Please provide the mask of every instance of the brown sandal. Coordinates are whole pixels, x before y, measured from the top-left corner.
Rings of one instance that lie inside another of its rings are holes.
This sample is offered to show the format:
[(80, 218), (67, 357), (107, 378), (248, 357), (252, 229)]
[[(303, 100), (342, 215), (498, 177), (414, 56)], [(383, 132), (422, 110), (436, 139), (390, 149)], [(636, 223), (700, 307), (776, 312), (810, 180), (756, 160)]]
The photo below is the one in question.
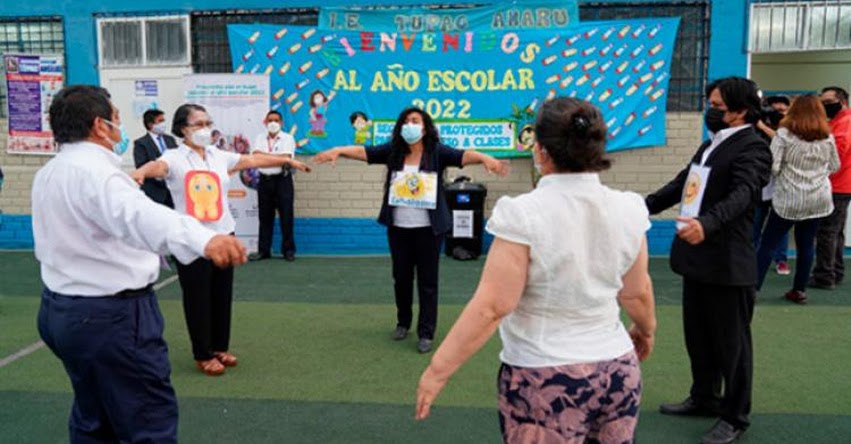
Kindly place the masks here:
[(199, 369), (205, 374), (209, 376), (217, 376), (222, 375), (225, 371), (225, 367), (218, 359), (214, 358), (207, 360), (196, 360), (196, 364)]
[(227, 352), (215, 352), (214, 354), (216, 359), (222, 364), (226, 367), (233, 367), (237, 365), (238, 361), (234, 355)]

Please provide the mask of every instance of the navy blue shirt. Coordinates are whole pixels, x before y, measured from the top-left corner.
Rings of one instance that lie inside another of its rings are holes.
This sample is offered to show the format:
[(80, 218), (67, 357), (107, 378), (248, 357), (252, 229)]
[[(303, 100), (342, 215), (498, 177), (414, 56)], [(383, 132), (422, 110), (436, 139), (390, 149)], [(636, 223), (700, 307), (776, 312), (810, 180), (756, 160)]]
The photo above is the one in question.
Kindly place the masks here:
[[(441, 144), (437, 144), (434, 150), (423, 152), (420, 164), (420, 171), (437, 173), (438, 183), (437, 203), (435, 210), (428, 210), (431, 225), (435, 235), (443, 234), (449, 231), (451, 227), (451, 219), (445, 196), (443, 192), (443, 172), (446, 167), (462, 167), (463, 151)], [(390, 144), (365, 147), (368, 164), (388, 164), (392, 148)], [(384, 195), (378, 221), (381, 225), (393, 226), (393, 212), (388, 203), (389, 181), (391, 173), (388, 168), (387, 177), (384, 186)]]

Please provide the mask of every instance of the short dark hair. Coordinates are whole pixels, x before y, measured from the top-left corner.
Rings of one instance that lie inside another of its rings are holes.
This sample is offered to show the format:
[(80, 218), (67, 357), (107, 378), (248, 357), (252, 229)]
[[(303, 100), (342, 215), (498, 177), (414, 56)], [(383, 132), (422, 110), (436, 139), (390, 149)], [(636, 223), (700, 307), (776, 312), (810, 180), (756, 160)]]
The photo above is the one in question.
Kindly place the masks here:
[(783, 104), (790, 106), (792, 101), (787, 96), (783, 95), (772, 95), (774, 96), (769, 96), (765, 99), (765, 103), (770, 106), (778, 103)]
[(718, 90), (728, 110), (732, 112), (737, 112), (746, 111), (745, 120), (747, 123), (754, 124), (760, 119), (761, 103), (759, 96), (757, 84), (751, 80), (740, 77), (727, 77), (711, 82), (706, 88), (705, 92), (707, 99), (714, 90)]
[(840, 101), (841, 102), (847, 104), (849, 99), (849, 95), (847, 91), (841, 87), (835, 86), (829, 86), (822, 89), (821, 93), (823, 94), (826, 92), (831, 91), (835, 93)]
[(206, 110), (203, 106), (195, 104), (182, 104), (175, 112), (173, 119), (171, 132), (176, 136), (182, 138), (184, 137), (183, 131), (188, 125), (188, 117), (192, 111), (199, 111), (206, 112)]
[(535, 133), (536, 139), (542, 148), (546, 149), (559, 171), (572, 172), (595, 172), (608, 170), (613, 162), (605, 155), (607, 129), (600, 112), (595, 106), (586, 101), (573, 98), (559, 97), (544, 103), (538, 112), (535, 125)]
[(364, 112), (360, 111), (356, 111), (352, 113), (351, 113), (349, 117), (350, 123), (353, 124), (358, 117), (360, 117), (367, 121), (369, 120), (367, 116)]
[(272, 110), (268, 111), (265, 117), (267, 118), (271, 115), (277, 115), (283, 122), (283, 117), (281, 113), (276, 110)]
[(150, 109), (145, 111), (143, 115), (143, 123), (146, 129), (149, 130), (152, 128), (157, 117), (164, 115), (163, 111), (156, 109)]
[(58, 143), (72, 143), (87, 139), (90, 135), (96, 118), (101, 118), (108, 121), (112, 120), (113, 110), (109, 92), (101, 87), (90, 85), (70, 85), (59, 91), (54, 97), (49, 109), (49, 120), (54, 139)]

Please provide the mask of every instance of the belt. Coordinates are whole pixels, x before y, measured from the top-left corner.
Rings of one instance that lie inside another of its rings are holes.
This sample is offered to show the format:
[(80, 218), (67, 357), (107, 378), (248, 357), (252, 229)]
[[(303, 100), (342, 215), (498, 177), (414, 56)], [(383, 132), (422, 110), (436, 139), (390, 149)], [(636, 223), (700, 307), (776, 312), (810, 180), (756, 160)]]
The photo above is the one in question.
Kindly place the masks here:
[(153, 292), (153, 284), (149, 284), (146, 286), (141, 288), (135, 289), (129, 289), (123, 290), (113, 295), (114, 297), (123, 298), (128, 298), (141, 296)]

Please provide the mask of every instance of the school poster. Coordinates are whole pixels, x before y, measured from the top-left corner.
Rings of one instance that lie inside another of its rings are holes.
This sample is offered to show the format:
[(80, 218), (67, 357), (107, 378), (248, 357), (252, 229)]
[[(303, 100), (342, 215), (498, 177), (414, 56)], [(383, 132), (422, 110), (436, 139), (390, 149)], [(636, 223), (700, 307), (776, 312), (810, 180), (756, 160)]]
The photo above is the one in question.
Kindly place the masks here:
[(55, 154), (57, 150), (50, 127), (48, 111), (53, 98), (64, 85), (63, 57), (58, 55), (24, 55), (6, 54), (3, 58), (7, 96), (8, 136), (7, 152), (18, 154)]

